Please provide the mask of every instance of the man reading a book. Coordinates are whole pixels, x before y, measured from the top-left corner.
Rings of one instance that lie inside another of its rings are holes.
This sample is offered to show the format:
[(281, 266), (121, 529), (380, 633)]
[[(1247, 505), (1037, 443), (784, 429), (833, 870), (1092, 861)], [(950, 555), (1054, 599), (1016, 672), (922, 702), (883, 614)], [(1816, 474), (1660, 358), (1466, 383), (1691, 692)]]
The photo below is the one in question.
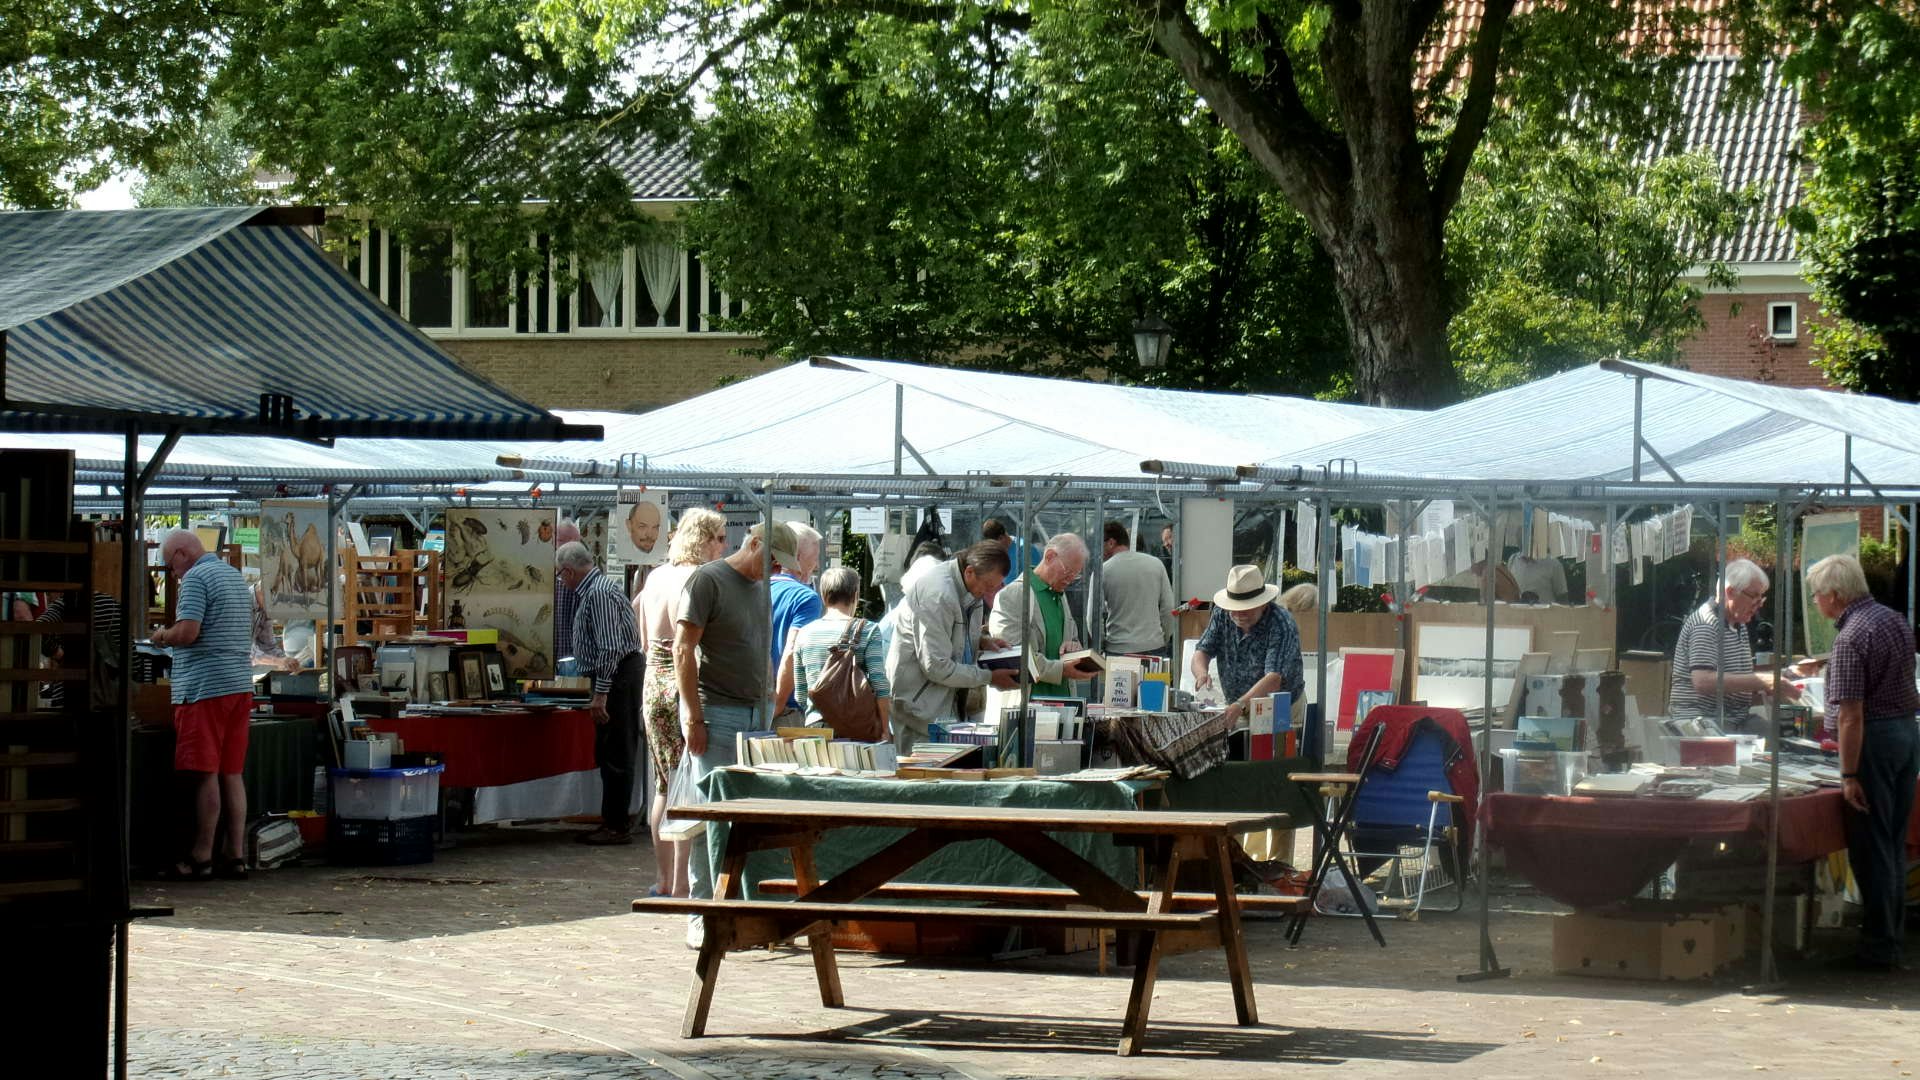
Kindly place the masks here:
[(1035, 676), (1034, 693), (1045, 696), (1074, 696), (1069, 680), (1086, 680), (1098, 674), (1098, 664), (1085, 660), (1063, 663), (1062, 655), (1080, 650), (1079, 629), (1063, 593), (1082, 575), (1089, 557), (1088, 546), (1076, 533), (1063, 532), (1048, 539), (1039, 563), (1022, 576), (1017, 586), (1003, 589), (994, 604), (989, 633), (1006, 641), (1010, 648), (1029, 640), (1030, 667)]
[(1279, 586), (1267, 583), (1257, 565), (1237, 565), (1229, 570), (1226, 587), (1214, 593), (1214, 612), (1195, 650), (1191, 665), (1195, 688), (1204, 689), (1211, 684), (1210, 665), (1217, 660), (1222, 692), (1228, 697), (1227, 718), (1235, 723), (1255, 699), (1284, 689), (1299, 701), (1305, 687), (1298, 630), (1289, 612), (1274, 603), (1280, 592)]

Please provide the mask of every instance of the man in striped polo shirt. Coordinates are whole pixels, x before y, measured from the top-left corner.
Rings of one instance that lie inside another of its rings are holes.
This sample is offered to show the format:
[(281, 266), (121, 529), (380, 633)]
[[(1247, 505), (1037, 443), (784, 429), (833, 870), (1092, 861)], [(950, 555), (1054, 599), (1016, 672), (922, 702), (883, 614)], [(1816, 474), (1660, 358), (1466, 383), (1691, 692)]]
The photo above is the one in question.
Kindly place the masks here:
[[(1740, 731), (1745, 726), (1751, 706), (1776, 689), (1770, 672), (1755, 672), (1748, 624), (1762, 607), (1771, 584), (1765, 571), (1748, 559), (1733, 559), (1727, 564), (1718, 597), (1701, 605), (1684, 621), (1676, 642), (1672, 663), (1668, 715), (1675, 717), (1703, 717), (1720, 722), (1723, 708), (1726, 731)], [(1796, 700), (1799, 692), (1790, 682), (1777, 687), (1782, 700)]]
[[(179, 581), (175, 623), (151, 634), (153, 643), (171, 648), (171, 688), (176, 733), (175, 770), (183, 775), (192, 793), (195, 829), (186, 859), (173, 865), (164, 876), (182, 880), (205, 879), (217, 872), (228, 877), (245, 876), (246, 796), (243, 781), (252, 699), (252, 596), (240, 571), (208, 552), (194, 533), (183, 530), (168, 534), (161, 547), (162, 563)], [(217, 868), (215, 862), (216, 836), (221, 841)]]
[(591, 712), (595, 723), (595, 756), (603, 784), (601, 827), (579, 836), (580, 842), (595, 845), (631, 844), (630, 817), (639, 747), (643, 664), (637, 620), (622, 588), (602, 572), (582, 542), (574, 541), (563, 544), (556, 552), (557, 577), (574, 592), (573, 651), (580, 674), (592, 678)]

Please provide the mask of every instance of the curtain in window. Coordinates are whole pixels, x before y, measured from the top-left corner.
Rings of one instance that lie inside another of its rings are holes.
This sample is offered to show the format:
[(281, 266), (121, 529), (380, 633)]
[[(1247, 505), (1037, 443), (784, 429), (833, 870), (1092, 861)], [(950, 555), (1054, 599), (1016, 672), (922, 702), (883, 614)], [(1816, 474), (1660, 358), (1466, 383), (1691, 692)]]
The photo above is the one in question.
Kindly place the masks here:
[(663, 243), (650, 243), (637, 246), (636, 252), (639, 269), (656, 315), (656, 326), (668, 326), (666, 313), (678, 289), (681, 270), (681, 252), (675, 245)]
[(588, 282), (601, 309), (598, 325), (602, 327), (614, 327), (618, 320), (618, 291), (624, 274), (621, 257), (617, 254), (604, 257), (588, 264), (587, 269)]

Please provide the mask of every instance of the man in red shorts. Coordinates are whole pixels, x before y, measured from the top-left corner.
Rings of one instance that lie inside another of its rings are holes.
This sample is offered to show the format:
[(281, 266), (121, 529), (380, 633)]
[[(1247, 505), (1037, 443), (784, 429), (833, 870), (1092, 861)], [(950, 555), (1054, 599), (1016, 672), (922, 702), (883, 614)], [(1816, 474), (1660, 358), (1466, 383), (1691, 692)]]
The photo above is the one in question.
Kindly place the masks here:
[[(168, 867), (162, 876), (179, 880), (201, 880), (212, 876), (245, 877), (246, 796), (242, 780), (252, 702), (250, 651), (252, 640), (252, 598), (241, 572), (206, 551), (194, 533), (182, 530), (167, 535), (160, 550), (163, 564), (179, 581), (175, 624), (153, 632), (151, 641), (172, 649), (171, 688), (176, 730), (175, 768), (192, 793), (194, 833), (186, 858)], [(216, 864), (216, 833), (221, 843)]]

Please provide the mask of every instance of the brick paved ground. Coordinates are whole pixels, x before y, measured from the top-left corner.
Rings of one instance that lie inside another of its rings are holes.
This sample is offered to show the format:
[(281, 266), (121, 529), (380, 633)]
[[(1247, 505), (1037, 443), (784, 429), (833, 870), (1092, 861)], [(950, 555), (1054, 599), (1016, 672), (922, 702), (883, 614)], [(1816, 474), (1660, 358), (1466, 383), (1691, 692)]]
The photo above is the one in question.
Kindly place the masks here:
[(1179, 955), (1163, 964), (1149, 1052), (1136, 1060), (1112, 1055), (1127, 988), (1126, 972), (1097, 976), (1091, 953), (1005, 963), (916, 961), (841, 953), (847, 1009), (819, 1008), (809, 961), (798, 951), (735, 954), (726, 962), (707, 1040), (677, 1038), (691, 964), (680, 919), (629, 914), (626, 905), (652, 877), (647, 848), (583, 849), (556, 828), (480, 830), (427, 866), (380, 869), (301, 867), (256, 875), (251, 882), (146, 888), (146, 900), (175, 905), (177, 916), (138, 925), (133, 934), (131, 1044), (135, 1076), (319, 1080), (414, 1077), (525, 1080), (536, 1078), (764, 1078), (1217, 1077), (1298, 1076), (1302, 1067), (1379, 1077), (1730, 1076), (1769, 1071), (1819, 1077), (1907, 1077), (1920, 1057), (1920, 1029), (1902, 1013), (1920, 1005), (1920, 976), (1837, 976), (1807, 968), (1780, 994), (1744, 997), (1735, 986), (1623, 983), (1547, 974), (1550, 904), (1520, 892), (1498, 896), (1493, 932), (1512, 979), (1462, 985), (1454, 976), (1472, 966), (1478, 922), (1468, 913), (1388, 926), (1390, 949), (1373, 947), (1357, 920), (1315, 920), (1299, 950), (1285, 949), (1277, 923), (1252, 923), (1249, 936), (1263, 1026), (1235, 1028), (1222, 964), (1210, 954)]

